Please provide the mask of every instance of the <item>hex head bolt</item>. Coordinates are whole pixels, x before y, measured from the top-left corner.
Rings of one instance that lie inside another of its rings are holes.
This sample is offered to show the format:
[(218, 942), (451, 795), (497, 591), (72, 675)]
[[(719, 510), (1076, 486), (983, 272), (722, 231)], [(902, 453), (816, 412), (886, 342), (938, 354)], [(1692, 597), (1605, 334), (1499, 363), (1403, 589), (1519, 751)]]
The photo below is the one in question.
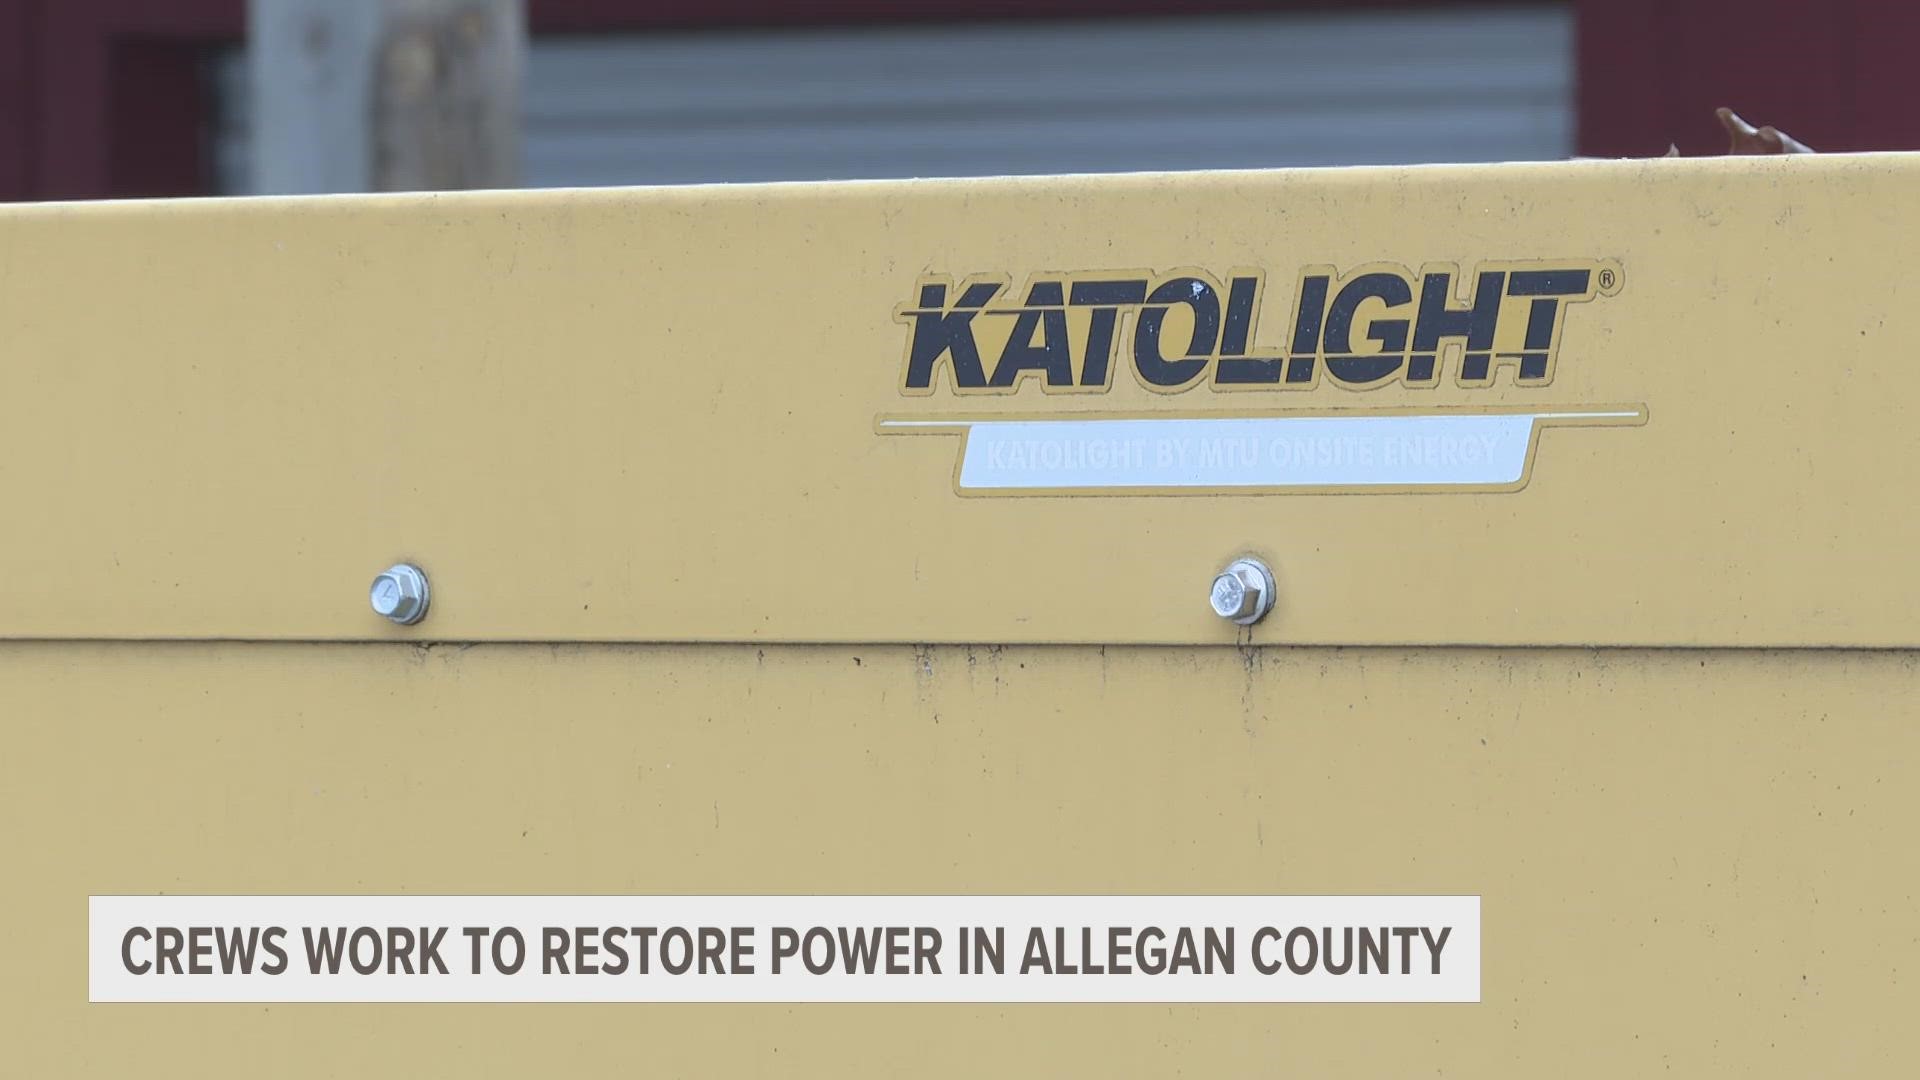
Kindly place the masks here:
[(1249, 626), (1258, 622), (1270, 612), (1275, 603), (1276, 585), (1270, 569), (1261, 561), (1253, 558), (1240, 558), (1231, 563), (1214, 578), (1209, 596), (1211, 606), (1216, 616), (1239, 625)]
[(374, 579), (369, 592), (370, 603), (374, 612), (399, 625), (415, 625), (427, 616), (430, 598), (428, 581), (424, 572), (412, 564), (402, 563), (388, 568)]

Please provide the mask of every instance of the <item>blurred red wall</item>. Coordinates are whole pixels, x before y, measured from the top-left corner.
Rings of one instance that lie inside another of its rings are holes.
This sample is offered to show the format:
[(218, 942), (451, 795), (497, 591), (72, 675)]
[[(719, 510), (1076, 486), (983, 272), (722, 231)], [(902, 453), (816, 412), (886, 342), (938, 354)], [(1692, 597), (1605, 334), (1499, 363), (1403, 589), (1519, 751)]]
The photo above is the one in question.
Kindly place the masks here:
[(1577, 0), (1579, 151), (1594, 156), (1644, 156), (1662, 153), (1671, 142), (1687, 155), (1724, 152), (1727, 143), (1710, 113), (1715, 106), (1728, 105), (1756, 124), (1772, 124), (1820, 151), (1920, 149), (1920, 109), (1911, 90), (1920, 43), (1920, 4), (1895, 0)]

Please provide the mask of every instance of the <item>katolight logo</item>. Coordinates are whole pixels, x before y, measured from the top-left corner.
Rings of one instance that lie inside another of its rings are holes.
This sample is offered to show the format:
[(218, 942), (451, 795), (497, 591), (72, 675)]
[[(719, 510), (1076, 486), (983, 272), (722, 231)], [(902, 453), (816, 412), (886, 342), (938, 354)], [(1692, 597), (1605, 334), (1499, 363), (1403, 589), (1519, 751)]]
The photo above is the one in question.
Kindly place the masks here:
[[(1622, 288), (1621, 268), (1608, 260), (1481, 262), (1470, 274), (1453, 264), (1427, 264), (1417, 273), (1383, 262), (1349, 270), (1312, 266), (1301, 271), (1286, 310), (1292, 321), (1271, 347), (1258, 344), (1267, 276), (1241, 269), (1220, 279), (1200, 269), (1034, 275), (1018, 290), (1007, 276), (924, 277), (894, 316), (908, 331), (898, 379), (903, 398), (973, 400), (976, 408), (882, 415), (875, 424), (881, 434), (960, 435), (954, 486), (963, 495), (1362, 493), (1520, 490), (1528, 481), (1541, 431), (1549, 427), (1635, 426), (1648, 419), (1644, 405), (1529, 403), (1554, 382), (1572, 312)], [(1133, 411), (1085, 409), (1071, 398), (1112, 394), (1122, 379), (1167, 401)], [(1422, 405), (1419, 399), (1444, 387), (1460, 388), (1472, 404)], [(1032, 400), (1038, 411), (985, 407), (1011, 397)], [(1373, 390), (1403, 389), (1390, 401)]]

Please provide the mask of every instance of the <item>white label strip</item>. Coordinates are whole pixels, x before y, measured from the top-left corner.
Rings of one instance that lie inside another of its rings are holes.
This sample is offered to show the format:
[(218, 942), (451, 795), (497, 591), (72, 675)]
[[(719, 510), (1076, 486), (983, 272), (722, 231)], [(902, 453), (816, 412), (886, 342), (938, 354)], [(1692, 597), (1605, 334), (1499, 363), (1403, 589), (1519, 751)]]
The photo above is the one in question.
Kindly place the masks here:
[(879, 428), (889, 433), (965, 432), (965, 450), (958, 474), (958, 488), (972, 492), (1128, 489), (1497, 488), (1519, 485), (1527, 476), (1536, 425), (1546, 423), (1597, 425), (1643, 423), (1644, 410), (1597, 410), (1527, 413), (1191, 418), (944, 420), (884, 419)]
[(105, 1002), (1472, 1002), (1480, 1000), (1480, 899), (1462, 896), (99, 896), (90, 898), (90, 1000)]

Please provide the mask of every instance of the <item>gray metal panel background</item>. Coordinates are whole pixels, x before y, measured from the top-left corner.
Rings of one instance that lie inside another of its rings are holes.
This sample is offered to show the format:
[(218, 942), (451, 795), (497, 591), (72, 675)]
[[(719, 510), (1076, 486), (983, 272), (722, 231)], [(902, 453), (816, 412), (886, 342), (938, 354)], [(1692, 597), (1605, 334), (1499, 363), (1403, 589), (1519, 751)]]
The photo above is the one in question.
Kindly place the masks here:
[[(1569, 9), (1540, 7), (899, 26), (534, 39), (529, 62), (525, 122), (527, 183), (556, 186), (1122, 171), (1133, 170), (1556, 159), (1571, 155), (1573, 140), (1573, 26)], [(246, 191), (245, 65), (232, 58), (219, 68), (223, 114), (217, 145), (226, 190)]]

